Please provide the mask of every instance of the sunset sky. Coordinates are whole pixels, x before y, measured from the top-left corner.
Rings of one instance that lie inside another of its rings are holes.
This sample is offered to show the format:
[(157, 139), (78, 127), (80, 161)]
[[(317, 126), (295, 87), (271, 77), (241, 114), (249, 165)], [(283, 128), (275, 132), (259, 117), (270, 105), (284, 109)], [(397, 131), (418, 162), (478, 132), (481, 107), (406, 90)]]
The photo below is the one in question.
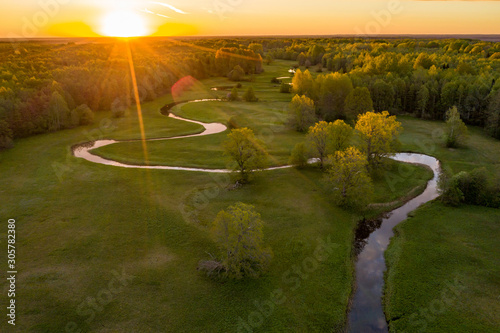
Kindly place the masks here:
[(444, 1), (352, 0), (348, 1), (326, 0), (307, 1), (289, 0), (172, 0), (166, 1), (117, 0), (1, 0), (0, 37), (25, 38), (52, 36), (91, 36), (117, 34), (130, 35), (319, 35), (344, 34), (352, 35), (367, 34), (500, 34), (500, 1)]

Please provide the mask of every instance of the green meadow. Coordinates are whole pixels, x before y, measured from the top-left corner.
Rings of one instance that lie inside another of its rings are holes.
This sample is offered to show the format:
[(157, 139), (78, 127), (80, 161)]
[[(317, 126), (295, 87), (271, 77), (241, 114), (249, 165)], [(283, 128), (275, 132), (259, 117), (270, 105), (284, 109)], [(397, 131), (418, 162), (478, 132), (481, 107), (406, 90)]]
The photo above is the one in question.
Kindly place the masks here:
[[(336, 207), (320, 170), (313, 168), (257, 172), (251, 183), (236, 190), (229, 190), (230, 177), (199, 172), (118, 168), (91, 163), (71, 156), (71, 146), (98, 139), (138, 140), (141, 136), (135, 111), (129, 110), (124, 119), (114, 119), (109, 112), (99, 113), (94, 125), (17, 140), (15, 148), (0, 152), (0, 217), (16, 219), (18, 275), (18, 329), (27, 332), (244, 332), (250, 327), (256, 332), (342, 332), (345, 328), (349, 301), (353, 288), (354, 264), (352, 254), (355, 227), (362, 214)], [(400, 226), (387, 255), (390, 270), (387, 277), (386, 310), (393, 332), (407, 325), (409, 316), (432, 303), (446, 283), (458, 278), (463, 290), (455, 302), (427, 324), (440, 332), (452, 327), (459, 331), (490, 331), (499, 326), (498, 295), (486, 290), (498, 291), (500, 283), (498, 276), (498, 210), (477, 207), (447, 208), (435, 201), (416, 211), (414, 217)], [(286, 108), (292, 96), (279, 93), (279, 85), (270, 82), (273, 77), (288, 76), (288, 68), (296, 62), (276, 61), (239, 89), (241, 95), (252, 85), (260, 102), (206, 102), (178, 105), (171, 110), (176, 115), (205, 122), (235, 123), (241, 127), (251, 127), (268, 148), (272, 165), (286, 165), (292, 148), (306, 137), (286, 128)], [(260, 278), (237, 281), (215, 282), (196, 270), (198, 262), (218, 253), (207, 228), (219, 211), (239, 201), (254, 205), (264, 221), (265, 243), (273, 249), (274, 257), (268, 272)], [(427, 153), (442, 160), (444, 167), (456, 172), (482, 166), (493, 172), (499, 171), (500, 143), (473, 128), (467, 149), (447, 150), (433, 131), (443, 127), (442, 123), (424, 121), (404, 116), (398, 118), (405, 128), (401, 138), (403, 150)], [(227, 132), (211, 136), (147, 142), (149, 164), (158, 165), (222, 168), (227, 166), (221, 147)], [(389, 162), (387, 169), (376, 177), (374, 203), (400, 204), (399, 199), (423, 190), (431, 175), (427, 169), (413, 165), (407, 167), (407, 178), (392, 189), (384, 176), (397, 172), (399, 163)], [(160, 115), (160, 108), (175, 100), (170, 94), (142, 105), (146, 138), (160, 138), (199, 133), (204, 129), (200, 126)], [(132, 164), (145, 164), (141, 142), (124, 142), (94, 150), (100, 156)], [(174, 101), (225, 97), (226, 91), (212, 91), (212, 87), (232, 85), (226, 78), (214, 78), (200, 82)], [(318, 260), (314, 253), (319, 246), (328, 248), (325, 260)], [(484, 311), (484, 318), (476, 317), (479, 310)], [(2, 289), (8, 287), (5, 280), (0, 282)], [(0, 237), (5, 245), (5, 228)], [(6, 259), (3, 255), (0, 264), (4, 268)]]

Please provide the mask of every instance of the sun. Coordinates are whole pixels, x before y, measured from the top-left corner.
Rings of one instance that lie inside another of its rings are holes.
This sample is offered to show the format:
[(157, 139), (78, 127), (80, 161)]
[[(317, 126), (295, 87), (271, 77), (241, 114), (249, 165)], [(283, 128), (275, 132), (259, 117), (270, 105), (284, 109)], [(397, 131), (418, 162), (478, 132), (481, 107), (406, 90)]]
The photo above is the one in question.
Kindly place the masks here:
[(144, 36), (148, 34), (145, 21), (140, 15), (132, 11), (115, 11), (105, 16), (102, 21), (102, 28), (101, 30), (104, 35), (112, 37), (135, 37)]

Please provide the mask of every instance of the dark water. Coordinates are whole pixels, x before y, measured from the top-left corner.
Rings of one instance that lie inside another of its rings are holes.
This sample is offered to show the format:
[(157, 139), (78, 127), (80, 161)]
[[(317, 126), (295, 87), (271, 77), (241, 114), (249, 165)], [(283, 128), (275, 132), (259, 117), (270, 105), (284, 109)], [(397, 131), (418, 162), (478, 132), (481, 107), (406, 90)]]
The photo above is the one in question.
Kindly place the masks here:
[(356, 233), (356, 251), (358, 255), (356, 266), (356, 290), (352, 302), (349, 318), (349, 331), (355, 333), (372, 333), (389, 332), (382, 305), (382, 299), (384, 282), (383, 278), (386, 267), (384, 253), (393, 234), (393, 228), (408, 217), (408, 213), (414, 210), (424, 203), (437, 198), (437, 182), (440, 172), (439, 161), (432, 157), (424, 155), (403, 153), (396, 155), (393, 159), (400, 161), (427, 165), (434, 171), (434, 178), (428, 182), (426, 190), (419, 196), (411, 200), (401, 207), (394, 210), (383, 219), (361, 223)]

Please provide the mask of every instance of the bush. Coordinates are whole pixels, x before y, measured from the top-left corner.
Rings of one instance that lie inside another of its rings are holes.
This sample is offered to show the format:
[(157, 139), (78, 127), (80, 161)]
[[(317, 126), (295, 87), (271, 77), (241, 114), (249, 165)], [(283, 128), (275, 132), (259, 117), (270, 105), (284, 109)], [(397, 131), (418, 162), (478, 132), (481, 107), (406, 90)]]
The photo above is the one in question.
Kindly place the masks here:
[(228, 120), (227, 125), (228, 129), (233, 130), (231, 129), (236, 129), (240, 128), (240, 127), (237, 121), (235, 116), (233, 116)]
[(231, 92), (227, 95), (227, 99), (230, 101), (238, 101), (239, 99), (238, 88), (236, 87), (234, 87)]
[(85, 125), (89, 125), (93, 123), (94, 121), (94, 114), (90, 108), (87, 105), (83, 104), (76, 108), (71, 111), (71, 121), (73, 126)]
[(255, 96), (255, 94), (254, 90), (252, 86), (250, 86), (247, 90), (243, 96), (243, 99), (247, 102), (258, 102), (259, 99)]
[(464, 204), (478, 205), (490, 207), (500, 207), (500, 195), (498, 190), (500, 186), (497, 185), (493, 186), (489, 184), (486, 168), (478, 168), (468, 173), (463, 171), (455, 175), (449, 179), (444, 178), (440, 180), (439, 184), (441, 195), (441, 201), (448, 205), (457, 206)]
[(282, 82), (280, 86), (280, 93), (290, 93), (291, 91), (292, 86), (290, 84), (283, 82)]
[(126, 113), (126, 109), (122, 107), (112, 108), (112, 117), (115, 118), (120, 118), (124, 117)]
[(237, 65), (236, 65), (232, 71), (228, 74), (228, 78), (232, 81), (241, 81), (245, 75), (245, 71), (244, 70), (241, 66)]
[(306, 146), (305, 143), (297, 143), (292, 151), (289, 161), (289, 164), (297, 167), (298, 168), (303, 168), (307, 166), (309, 157), (308, 151)]

